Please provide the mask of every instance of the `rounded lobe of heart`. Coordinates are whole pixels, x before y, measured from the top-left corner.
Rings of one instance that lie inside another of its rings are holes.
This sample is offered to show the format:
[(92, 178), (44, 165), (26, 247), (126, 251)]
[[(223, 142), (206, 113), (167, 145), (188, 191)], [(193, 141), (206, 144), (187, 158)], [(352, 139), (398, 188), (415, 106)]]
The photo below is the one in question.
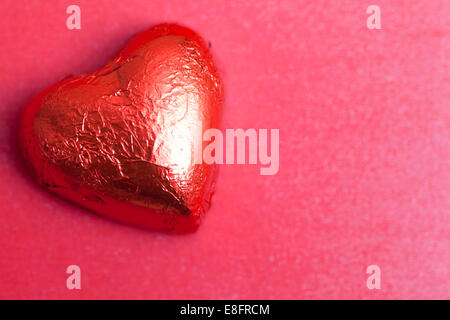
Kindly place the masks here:
[(147, 228), (182, 233), (195, 231), (209, 206), (215, 183), (216, 169), (213, 165), (194, 163), (194, 148), (206, 129), (219, 127), (223, 96), (222, 84), (209, 52), (202, 39), (191, 30), (180, 26), (164, 24), (147, 30), (136, 37), (111, 61), (103, 68), (90, 74), (63, 80), (40, 93), (29, 103), (24, 112), (21, 125), (20, 138), (23, 154), (39, 183), (59, 195), (101, 214), (123, 222)]

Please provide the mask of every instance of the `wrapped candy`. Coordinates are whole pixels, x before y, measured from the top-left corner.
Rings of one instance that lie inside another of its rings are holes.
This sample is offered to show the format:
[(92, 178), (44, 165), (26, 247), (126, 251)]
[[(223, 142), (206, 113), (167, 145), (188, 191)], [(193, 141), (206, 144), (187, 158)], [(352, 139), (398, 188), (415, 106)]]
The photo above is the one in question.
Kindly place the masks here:
[(194, 162), (195, 146), (205, 130), (219, 127), (223, 96), (222, 84), (209, 51), (203, 40), (192, 30), (177, 25), (164, 24), (153, 27), (133, 38), (117, 56), (104, 67), (93, 73), (66, 79), (53, 85), (36, 96), (24, 110), (20, 131), (20, 141), (23, 154), (33, 174), (42, 186), (59, 195), (105, 216), (127, 223), (147, 228), (182, 233), (195, 231), (209, 206), (214, 187), (216, 169), (214, 165)]

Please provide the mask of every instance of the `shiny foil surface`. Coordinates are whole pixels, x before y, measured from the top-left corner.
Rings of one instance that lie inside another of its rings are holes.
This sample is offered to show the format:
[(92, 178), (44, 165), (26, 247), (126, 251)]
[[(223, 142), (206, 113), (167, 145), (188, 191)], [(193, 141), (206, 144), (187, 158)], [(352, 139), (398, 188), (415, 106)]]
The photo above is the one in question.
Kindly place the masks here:
[(102, 69), (92, 73), (63, 80), (43, 91), (32, 100), (24, 111), (20, 131), (20, 142), (24, 156), (39, 184), (59, 195), (105, 216), (127, 223), (147, 228), (182, 233), (195, 231), (209, 206), (214, 187), (216, 168), (212, 165), (194, 163), (194, 146), (199, 132), (219, 127), (223, 96), (222, 84), (207, 47), (202, 39), (193, 31), (181, 26), (164, 24), (150, 29), (133, 38), (120, 53)]

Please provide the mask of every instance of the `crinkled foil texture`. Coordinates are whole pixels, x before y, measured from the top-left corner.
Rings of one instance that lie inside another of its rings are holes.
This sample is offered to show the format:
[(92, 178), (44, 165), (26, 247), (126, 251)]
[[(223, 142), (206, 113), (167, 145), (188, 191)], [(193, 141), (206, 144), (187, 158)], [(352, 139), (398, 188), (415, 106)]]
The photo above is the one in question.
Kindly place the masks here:
[(25, 112), (22, 131), (24, 152), (41, 184), (61, 195), (105, 215), (127, 222), (145, 227), (183, 232), (196, 229), (204, 212), (208, 208), (215, 181), (215, 167), (204, 164), (194, 164), (195, 139), (202, 138), (197, 133), (220, 125), (220, 117), (223, 94), (220, 80), (209, 53), (201, 39), (194, 33), (181, 27), (164, 25), (149, 30), (135, 38), (105, 67), (94, 73), (65, 80), (48, 89), (32, 102)]

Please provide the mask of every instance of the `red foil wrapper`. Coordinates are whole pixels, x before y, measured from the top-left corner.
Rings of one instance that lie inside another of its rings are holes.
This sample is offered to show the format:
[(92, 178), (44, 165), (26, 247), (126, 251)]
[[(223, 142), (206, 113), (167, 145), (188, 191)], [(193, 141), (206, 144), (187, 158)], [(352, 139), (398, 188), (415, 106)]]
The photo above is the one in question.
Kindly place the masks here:
[(164, 24), (150, 29), (133, 38), (122, 51), (102, 69), (86, 75), (70, 78), (57, 83), (36, 96), (25, 109), (21, 123), (20, 138), (23, 154), (38, 182), (51, 191), (105, 216), (127, 223), (147, 228), (182, 233), (195, 231), (209, 206), (214, 186), (216, 168), (212, 165), (194, 163), (195, 146), (205, 130), (219, 127), (223, 96), (222, 84), (207, 47), (202, 39), (193, 31), (180, 26)]

